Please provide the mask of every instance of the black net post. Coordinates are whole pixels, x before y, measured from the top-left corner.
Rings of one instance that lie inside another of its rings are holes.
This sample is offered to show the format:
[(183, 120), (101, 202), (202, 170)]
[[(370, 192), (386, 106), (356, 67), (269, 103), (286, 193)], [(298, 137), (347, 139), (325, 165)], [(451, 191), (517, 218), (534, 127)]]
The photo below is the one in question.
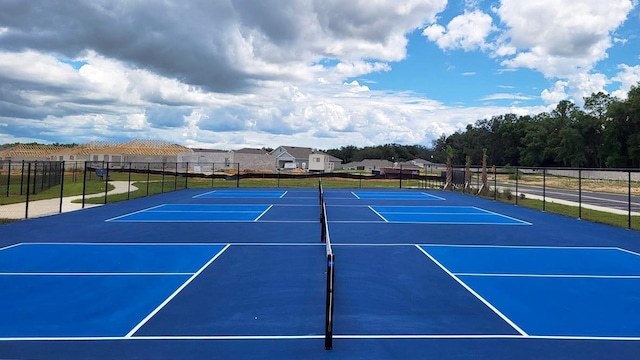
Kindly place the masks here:
[(334, 303), (334, 287), (335, 275), (334, 271), (335, 267), (335, 255), (331, 253), (327, 255), (327, 277), (326, 300), (326, 307), (325, 330), (325, 350), (331, 350), (333, 347), (333, 325)]

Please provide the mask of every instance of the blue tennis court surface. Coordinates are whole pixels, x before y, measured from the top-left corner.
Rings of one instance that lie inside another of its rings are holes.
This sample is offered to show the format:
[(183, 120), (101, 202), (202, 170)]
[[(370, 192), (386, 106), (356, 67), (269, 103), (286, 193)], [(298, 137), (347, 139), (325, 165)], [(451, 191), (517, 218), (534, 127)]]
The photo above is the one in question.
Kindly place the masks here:
[(214, 191), (208, 192), (194, 196), (194, 198), (210, 199), (211, 198), (215, 199), (216, 198), (282, 198), (287, 195), (287, 191), (274, 190), (272, 191), (253, 191), (237, 190), (233, 191), (225, 190), (220, 191)]
[(500, 214), (474, 207), (463, 207), (457, 206), (453, 207), (439, 206), (371, 206), (371, 209), (382, 218), (385, 222), (407, 222), (437, 224), (478, 224), (501, 225), (530, 225), (530, 223)]
[(385, 191), (352, 191), (353, 196), (359, 199), (370, 200), (380, 199), (393, 200), (444, 200), (444, 198), (431, 194), (423, 192), (406, 192), (408, 193)]
[[(316, 189), (188, 189), (58, 215), (0, 225), (0, 358), (31, 359), (212, 359), (451, 359), (532, 360), (545, 359), (636, 359), (640, 351), (640, 245), (638, 233), (451, 192), (418, 189), (384, 190), (325, 189), (321, 197)], [(325, 351), (327, 272), (327, 246), (320, 241), (321, 222), (319, 198), (324, 200), (328, 230), (335, 259), (333, 350)]]
[(462, 284), (468, 287), (510, 321), (525, 335), (554, 336), (634, 337), (640, 337), (640, 309), (637, 304), (640, 297), (640, 255), (616, 248), (564, 248), (544, 247), (538, 248), (516, 247), (440, 246), (421, 246), (425, 253)]
[(0, 301), (1, 336), (10, 338), (33, 337), (125, 336), (175, 292), (224, 250), (222, 245), (79, 244), (19, 244), (0, 251), (0, 281), (3, 291)]

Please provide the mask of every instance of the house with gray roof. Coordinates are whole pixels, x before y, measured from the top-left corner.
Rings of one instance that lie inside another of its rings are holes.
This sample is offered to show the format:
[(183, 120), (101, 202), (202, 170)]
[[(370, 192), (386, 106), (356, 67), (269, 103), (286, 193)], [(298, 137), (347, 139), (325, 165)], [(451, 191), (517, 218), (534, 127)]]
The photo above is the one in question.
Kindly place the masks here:
[(324, 171), (329, 171), (342, 168), (342, 160), (317, 150), (306, 147), (284, 146), (279, 146), (270, 153), (271, 155), (275, 156), (276, 166), (277, 169), (293, 169), (298, 168), (308, 170), (310, 162), (315, 160), (318, 157), (313, 157), (314, 154), (319, 154), (323, 155), (321, 160), (324, 165), (322, 170), (314, 168), (313, 170)]

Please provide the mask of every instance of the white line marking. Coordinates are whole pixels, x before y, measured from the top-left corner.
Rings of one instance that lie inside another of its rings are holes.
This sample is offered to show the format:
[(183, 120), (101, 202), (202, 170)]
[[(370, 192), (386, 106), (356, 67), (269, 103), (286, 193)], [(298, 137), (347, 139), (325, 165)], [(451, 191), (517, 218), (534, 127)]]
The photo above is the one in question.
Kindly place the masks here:
[(630, 250), (618, 247), (615, 247), (616, 250), (617, 248), (617, 250), (625, 252), (633, 255), (640, 256), (640, 253), (635, 252)]
[(87, 245), (96, 246), (157, 246), (190, 246), (194, 245), (201, 246), (215, 246), (226, 245), (227, 243), (186, 243), (154, 243), (150, 242), (148, 243), (126, 242), (57, 242), (53, 243), (39, 242), (34, 242), (32, 243), (22, 243), (25, 245), (50, 245), (54, 246), (59, 245), (79, 245), (83, 246)]
[(570, 274), (524, 274), (502, 273), (454, 273), (454, 275), (459, 276), (467, 276), (490, 277), (520, 277), (543, 278), (582, 278), (605, 279), (640, 279), (640, 275), (592, 275)]
[(372, 211), (378, 216), (385, 222), (388, 223), (389, 221), (377, 211), (371, 206), (368, 206), (368, 208)]
[(113, 218), (107, 219), (106, 218), (105, 222), (110, 222), (110, 221), (125, 217), (139, 213), (152, 210), (153, 209), (154, 209), (165, 206), (167, 204), (162, 204), (155, 206), (137, 211), (130, 213), (118, 216)]
[(524, 336), (528, 336), (528, 334), (501, 312), (485, 299), (481, 296), (465, 283), (457, 277), (439, 262), (420, 246), (416, 245), (416, 248), (426, 255), (430, 259), (445, 272), (455, 280), (468, 291), (482, 302), (518, 332)]
[[(334, 334), (333, 339), (417, 339), (521, 339), (522, 341), (541, 340), (564, 340), (587, 341), (640, 341), (640, 337), (604, 336), (562, 336), (532, 335), (524, 336), (520, 335), (482, 334), (406, 334), (399, 335), (389, 334), (374, 334), (362, 335), (352, 334), (344, 335)], [(229, 336), (203, 335), (195, 335), (193, 336), (144, 336), (122, 337), (12, 337), (0, 338), (0, 341), (135, 341), (158, 340), (172, 341), (191, 340), (293, 340), (318, 339), (324, 339), (324, 335), (280, 335), (276, 336), (258, 335), (254, 336), (250, 335)]]
[(190, 276), (194, 274), (193, 272), (187, 273), (152, 273), (146, 272), (134, 273), (102, 272), (76, 272), (78, 273), (70, 272), (10, 272), (0, 272), (0, 276)]
[(192, 198), (197, 198), (208, 195), (209, 194), (216, 192), (218, 190), (212, 190), (214, 191), (205, 192), (205, 193), (193, 196)]
[(128, 333), (124, 337), (130, 337), (137, 331), (178, 294), (188, 285), (201, 273), (214, 261), (231, 246), (228, 244), (214, 256), (206, 263), (184, 283), (177, 289), (155, 309), (149, 314)]
[(430, 194), (423, 192), (421, 193), (423, 194), (436, 199), (439, 200), (446, 200), (446, 199), (441, 197)]
[(252, 221), (256, 222), (257, 221), (273, 207), (273, 205), (268, 206), (258, 217), (257, 217)]
[(573, 249), (594, 250), (614, 250), (619, 249), (615, 247), (581, 246), (542, 246), (514, 245), (494, 245), (472, 244), (439, 244), (435, 243), (433, 244), (427, 243), (425, 244), (420, 244), (421, 246), (438, 247), (467, 247), (474, 248), (472, 247), (489, 248), (507, 248), (530, 249), (568, 249), (575, 250)]
[(6, 250), (11, 248), (16, 247), (20, 245), (22, 245), (25, 243), (18, 243), (10, 245), (0, 248), (0, 252), (2, 250)]
[(355, 192), (351, 192), (351, 193), (356, 199), (360, 199), (360, 198)]
[[(123, 223), (254, 223), (255, 221), (250, 219), (244, 220), (208, 220), (203, 220), (119, 220), (116, 222)], [(317, 223), (317, 220), (265, 220), (260, 222), (263, 223)]]
[(283, 198), (288, 192), (289, 191), (285, 191), (279, 198)]
[(528, 225), (532, 225), (533, 224), (525, 221), (505, 215), (491, 211), (484, 209), (476, 207), (471, 207), (485, 212), (492, 214), (502, 217), (510, 219), (516, 221), (524, 223)]

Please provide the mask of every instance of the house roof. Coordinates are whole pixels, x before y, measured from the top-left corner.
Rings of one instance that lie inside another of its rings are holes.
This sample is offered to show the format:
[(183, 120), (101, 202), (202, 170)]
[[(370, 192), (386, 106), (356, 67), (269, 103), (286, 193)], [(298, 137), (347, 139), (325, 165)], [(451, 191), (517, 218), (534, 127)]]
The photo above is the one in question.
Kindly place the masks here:
[(282, 146), (283, 149), (290, 155), (296, 159), (308, 159), (309, 155), (313, 153), (313, 149), (312, 148), (304, 147), (286, 146)]
[(310, 148), (306, 147), (284, 146), (280, 146), (280, 148), (284, 149), (289, 155), (296, 159), (303, 159), (307, 160), (311, 154), (322, 154), (328, 156), (330, 162), (341, 162), (343, 160), (323, 152)]
[(234, 150), (233, 152), (237, 153), (248, 154), (255, 154), (259, 155), (268, 154), (268, 153), (265, 149), (255, 148), (241, 148), (243, 149)]
[(65, 149), (70, 149), (64, 147), (51, 145), (31, 144), (18, 144), (9, 146), (0, 150), (0, 157), (36, 157), (34, 158), (43, 157), (47, 157), (50, 155), (55, 153), (60, 150)]
[(345, 166), (350, 167), (359, 167), (357, 166), (376, 168), (378, 169), (386, 167), (393, 167), (393, 162), (387, 160), (379, 159), (363, 159), (362, 161), (358, 161), (352, 162), (345, 164)]

